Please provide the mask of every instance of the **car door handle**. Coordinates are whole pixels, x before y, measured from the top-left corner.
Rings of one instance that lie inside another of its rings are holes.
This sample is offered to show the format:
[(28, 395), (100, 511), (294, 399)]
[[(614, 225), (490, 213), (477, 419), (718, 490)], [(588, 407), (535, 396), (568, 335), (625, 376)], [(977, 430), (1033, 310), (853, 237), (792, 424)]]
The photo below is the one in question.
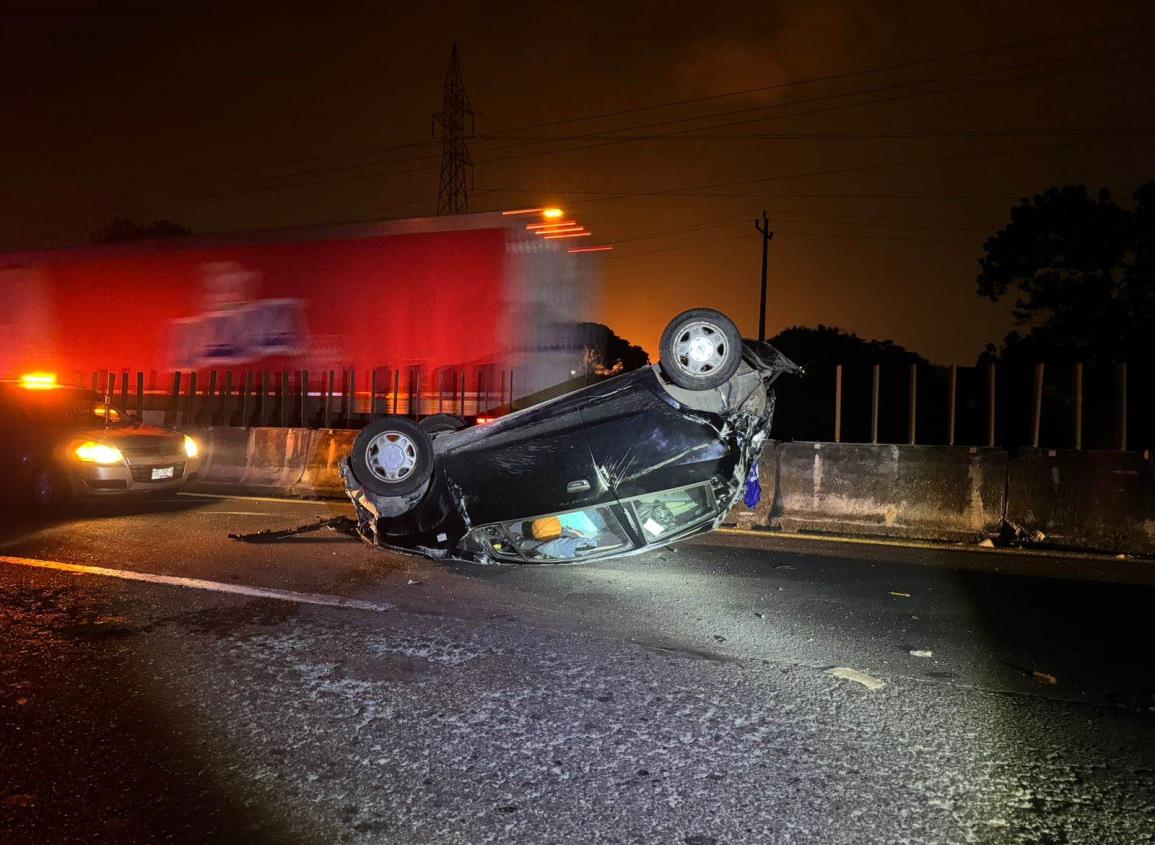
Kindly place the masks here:
[(585, 492), (590, 490), (590, 483), (586, 479), (573, 480), (567, 484), (566, 491), (568, 493), (572, 493)]

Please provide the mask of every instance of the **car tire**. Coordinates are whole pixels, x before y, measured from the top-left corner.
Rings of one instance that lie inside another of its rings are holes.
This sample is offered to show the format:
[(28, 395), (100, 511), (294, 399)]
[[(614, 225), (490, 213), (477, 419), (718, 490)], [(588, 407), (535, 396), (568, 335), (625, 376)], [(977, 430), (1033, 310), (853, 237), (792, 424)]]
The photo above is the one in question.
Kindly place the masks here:
[(32, 473), (28, 488), (28, 500), (35, 509), (42, 511), (64, 504), (69, 497), (70, 492), (67, 481), (59, 471), (51, 466), (40, 466)]
[(733, 321), (720, 312), (712, 309), (691, 309), (680, 314), (670, 321), (661, 336), (659, 365), (663, 374), (677, 386), (691, 390), (703, 390), (712, 389), (726, 382), (738, 368), (742, 357), (742, 342), (740, 333)]
[(458, 431), (467, 427), (468, 423), (461, 417), (453, 414), (440, 413), (425, 417), (419, 421), (418, 428), (430, 435), (438, 433)]
[(357, 436), (350, 459), (351, 469), (357, 481), (367, 490), (379, 496), (391, 497), (409, 494), (428, 482), (433, 470), (433, 452), (429, 435), (408, 417), (386, 416), (369, 423)]

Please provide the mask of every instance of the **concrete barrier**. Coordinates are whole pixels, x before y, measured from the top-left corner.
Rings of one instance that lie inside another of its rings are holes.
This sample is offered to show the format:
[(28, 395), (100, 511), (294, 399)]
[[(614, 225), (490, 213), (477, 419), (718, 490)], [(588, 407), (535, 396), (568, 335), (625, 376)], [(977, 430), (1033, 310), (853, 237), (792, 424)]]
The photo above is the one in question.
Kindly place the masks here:
[[(738, 504), (726, 519), (741, 526), (774, 530), (972, 542), (1007, 535), (1021, 542), (1155, 556), (1155, 467), (1149, 457), (1134, 453), (1028, 450), (1013, 453), (983, 448), (794, 442), (767, 444), (760, 467), (763, 498), (754, 510)], [(203, 492), (318, 498), (345, 497), (337, 465), (352, 447), (356, 431), (261, 428), (208, 428), (194, 434), (202, 448), (200, 471), (188, 489)]]
[(1064, 547), (1155, 556), (1155, 465), (1150, 458), (1138, 453), (1061, 450), (1020, 450), (1012, 455), (1009, 467), (1006, 520), (1008, 530), (1016, 540)]
[(759, 508), (747, 517), (740, 506), (733, 513), (738, 524), (794, 531), (965, 541), (999, 536), (1004, 512), (1007, 456), (1002, 450), (956, 447), (879, 445), (794, 442), (767, 447), (760, 470), (764, 496)]
[(317, 430), (310, 433), (308, 449), (301, 476), (288, 491), (292, 497), (311, 498), (345, 497), (345, 488), (338, 469), (338, 463), (350, 453), (358, 432), (350, 430)]
[(289, 495), (294, 485), (299, 482), (305, 469), (310, 433), (304, 429), (260, 428), (245, 429), (229, 428), (208, 428), (201, 433), (202, 458), (197, 478), (188, 487), (192, 491), (266, 495)]

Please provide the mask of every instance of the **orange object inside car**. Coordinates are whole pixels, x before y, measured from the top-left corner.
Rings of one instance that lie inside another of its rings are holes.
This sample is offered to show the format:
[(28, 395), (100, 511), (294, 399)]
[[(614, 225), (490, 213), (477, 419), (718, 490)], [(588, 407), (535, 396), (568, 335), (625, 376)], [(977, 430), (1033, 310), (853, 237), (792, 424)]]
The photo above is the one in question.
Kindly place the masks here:
[(560, 519), (556, 516), (550, 516), (533, 520), (530, 525), (530, 533), (533, 538), (539, 540), (546, 540), (560, 537), (562, 533), (562, 527)]

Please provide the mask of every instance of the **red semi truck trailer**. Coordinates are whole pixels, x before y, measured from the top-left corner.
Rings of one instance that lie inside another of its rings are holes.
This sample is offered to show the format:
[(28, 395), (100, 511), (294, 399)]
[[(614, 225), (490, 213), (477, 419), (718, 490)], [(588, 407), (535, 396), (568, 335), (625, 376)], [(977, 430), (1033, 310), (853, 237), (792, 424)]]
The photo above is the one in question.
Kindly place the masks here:
[[(442, 393), (447, 372), (457, 392), (485, 390), (490, 405), (499, 394), (506, 402), (533, 395), (569, 379), (581, 353), (574, 347), (572, 325), (587, 318), (596, 279), (588, 256), (567, 251), (573, 242), (546, 240), (534, 234), (535, 215), (492, 213), (170, 239), (0, 255), (0, 377), (15, 377), (34, 370), (56, 373), (60, 381), (89, 382), (92, 373), (146, 373), (149, 389), (166, 392), (175, 372), (201, 375), (231, 373), (237, 384), (248, 373), (309, 373), (311, 387), (318, 390), (325, 372), (356, 373), (362, 392), (369, 389), (364, 373), (382, 373), (383, 393)], [(475, 395), (474, 412), (485, 410)]]

